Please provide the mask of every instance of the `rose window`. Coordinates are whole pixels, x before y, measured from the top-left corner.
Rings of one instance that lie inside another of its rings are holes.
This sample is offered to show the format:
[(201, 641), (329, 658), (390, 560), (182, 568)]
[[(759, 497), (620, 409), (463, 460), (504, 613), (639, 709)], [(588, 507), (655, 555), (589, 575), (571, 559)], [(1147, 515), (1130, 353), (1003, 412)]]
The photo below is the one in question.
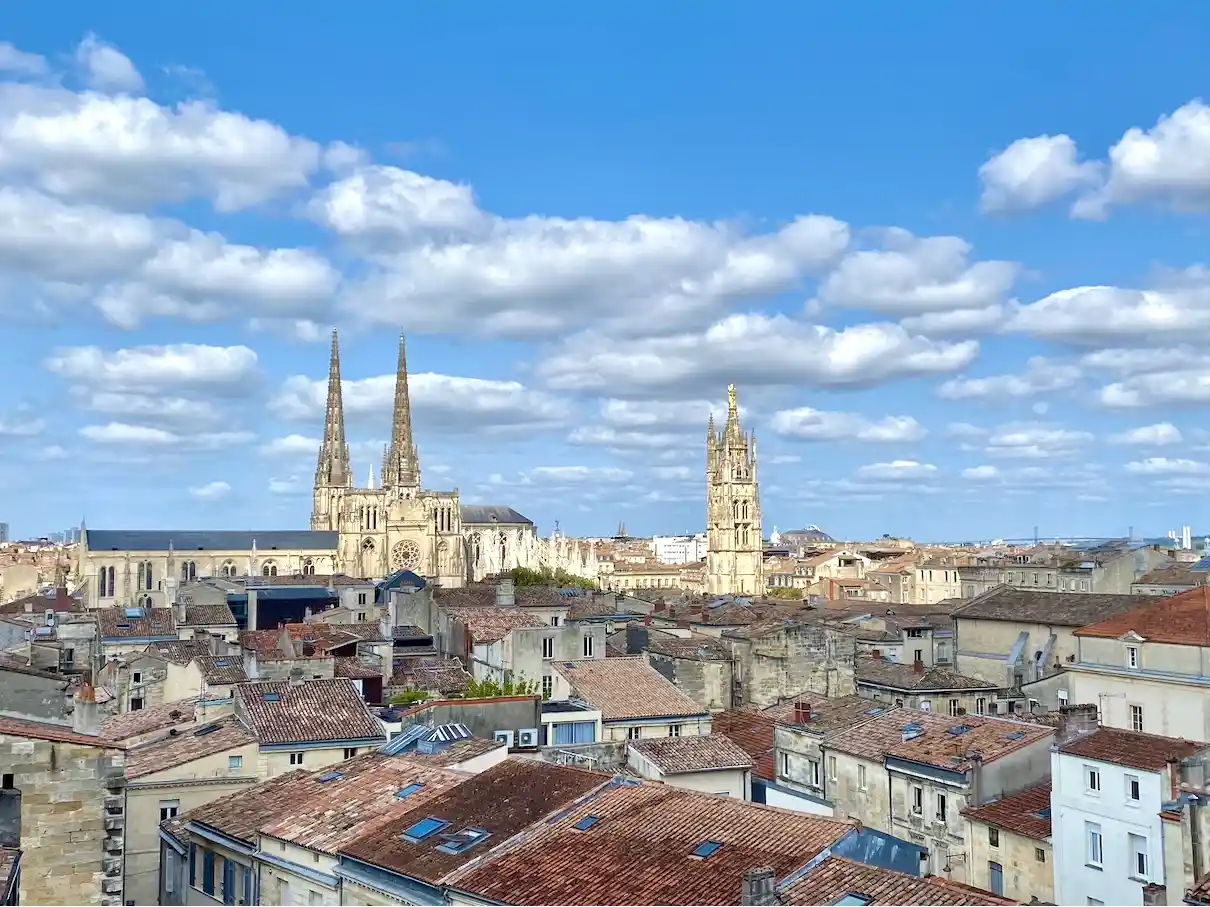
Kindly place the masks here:
[(395, 544), (392, 549), (392, 563), (395, 570), (414, 570), (420, 565), (421, 557), (421, 548), (415, 541), (402, 541)]

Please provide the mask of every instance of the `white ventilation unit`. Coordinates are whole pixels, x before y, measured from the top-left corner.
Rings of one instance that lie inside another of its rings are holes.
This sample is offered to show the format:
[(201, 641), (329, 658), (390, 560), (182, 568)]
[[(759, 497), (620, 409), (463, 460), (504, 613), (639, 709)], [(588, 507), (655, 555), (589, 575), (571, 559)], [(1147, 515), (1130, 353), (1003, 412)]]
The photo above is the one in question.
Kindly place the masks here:
[(53, 627), (56, 622), (56, 612), (52, 609), (46, 609), (44, 615), (44, 625)]
[(518, 731), (518, 746), (524, 748), (532, 748), (538, 746), (539, 738), (539, 731), (535, 728), (523, 729)]
[(503, 743), (510, 748), (514, 746), (514, 732), (510, 730), (501, 730), (494, 733), (494, 739)]

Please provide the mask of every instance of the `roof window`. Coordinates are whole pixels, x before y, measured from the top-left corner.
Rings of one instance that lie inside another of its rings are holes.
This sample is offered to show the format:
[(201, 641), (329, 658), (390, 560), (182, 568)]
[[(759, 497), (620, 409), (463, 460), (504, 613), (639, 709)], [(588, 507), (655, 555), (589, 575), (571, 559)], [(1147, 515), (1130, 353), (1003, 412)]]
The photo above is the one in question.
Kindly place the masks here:
[(589, 815), (579, 820), (573, 827), (579, 831), (586, 831), (590, 829), (599, 822), (599, 817), (593, 815)]
[(280, 695), (275, 692), (268, 692), (263, 694), (263, 701), (268, 702), (276, 702), (280, 701)]
[(961, 736), (971, 731), (971, 727), (963, 724), (964, 725), (957, 725), (949, 728), (947, 732), (950, 736), (956, 737)]
[(124, 614), (126, 618), (138, 619), (146, 616), (143, 608), (137, 608), (133, 607), (124, 609)]
[(470, 849), (491, 835), (486, 830), (475, 828), (465, 828), (457, 832), (441, 835), (445, 842), (436, 849), (449, 854), (460, 854)]
[(855, 893), (848, 893), (839, 900), (834, 902), (835, 907), (864, 907), (873, 903), (873, 898), (866, 895)]
[(328, 783), (332, 781), (339, 780), (344, 777), (342, 773), (338, 771), (332, 771), (319, 776), (316, 780), (320, 783)]
[(418, 843), (427, 839), (438, 832), (448, 827), (450, 823), (436, 818), (428, 817), (417, 822), (403, 831), (403, 838), (413, 843)]
[(213, 724), (196, 730), (193, 735), (196, 737), (202, 737), (213, 733), (220, 729), (220, 724)]
[(698, 845), (692, 853), (693, 857), (704, 860), (708, 858), (718, 851), (724, 845), (720, 842), (714, 841), (705, 841)]
[(1022, 739), (1026, 736), (1024, 731), (1018, 730), (1010, 733), (1006, 736), (1005, 740), (1018, 740)]
[(408, 798), (423, 788), (423, 783), (412, 783), (398, 790), (395, 795), (396, 799), (401, 800)]

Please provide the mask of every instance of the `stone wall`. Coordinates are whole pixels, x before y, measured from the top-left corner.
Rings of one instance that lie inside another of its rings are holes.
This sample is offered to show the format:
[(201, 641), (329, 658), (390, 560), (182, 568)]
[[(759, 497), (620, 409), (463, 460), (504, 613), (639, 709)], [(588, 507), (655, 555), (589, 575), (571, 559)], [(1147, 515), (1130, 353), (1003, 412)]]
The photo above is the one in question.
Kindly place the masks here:
[(833, 630), (809, 625), (792, 625), (755, 637), (724, 637), (732, 646), (742, 684), (743, 704), (764, 707), (806, 692), (812, 692), (831, 697), (853, 695), (856, 691), (854, 668), (855, 642), (853, 637)]
[(20, 846), (24, 851), (20, 884), (20, 901), (25, 904), (60, 904), (119, 905), (123, 903), (124, 807), (123, 753), (118, 750), (0, 734), (0, 763), (13, 777), (13, 788), (20, 795), (6, 795), (6, 807), (14, 806), (7, 800), (20, 800)]

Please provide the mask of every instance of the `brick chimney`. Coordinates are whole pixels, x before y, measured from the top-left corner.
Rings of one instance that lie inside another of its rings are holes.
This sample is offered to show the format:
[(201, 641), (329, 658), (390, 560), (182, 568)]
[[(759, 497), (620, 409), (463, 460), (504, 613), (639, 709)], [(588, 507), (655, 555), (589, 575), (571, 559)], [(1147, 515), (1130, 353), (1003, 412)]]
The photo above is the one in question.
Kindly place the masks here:
[(88, 681), (78, 687), (73, 695), (73, 730), (77, 733), (92, 736), (100, 735), (100, 713), (93, 686)]
[(1096, 730), (1099, 725), (1098, 708), (1096, 704), (1077, 704), (1060, 706), (1060, 723), (1057, 730), (1056, 743), (1062, 745)]
[(741, 902), (742, 907), (765, 907), (779, 903), (775, 887), (775, 873), (772, 867), (762, 867), (748, 870), (744, 875), (742, 883)]
[(1142, 887), (1142, 902), (1145, 907), (1166, 907), (1167, 903), (1166, 892), (1166, 886), (1152, 883)]
[(925, 666), (922, 660), (917, 659), (913, 664), (913, 670), (915, 674), (919, 675), (923, 675), (925, 672)]
[(803, 701), (796, 701), (794, 705), (794, 723), (799, 724), (809, 724), (812, 716), (811, 703)]

